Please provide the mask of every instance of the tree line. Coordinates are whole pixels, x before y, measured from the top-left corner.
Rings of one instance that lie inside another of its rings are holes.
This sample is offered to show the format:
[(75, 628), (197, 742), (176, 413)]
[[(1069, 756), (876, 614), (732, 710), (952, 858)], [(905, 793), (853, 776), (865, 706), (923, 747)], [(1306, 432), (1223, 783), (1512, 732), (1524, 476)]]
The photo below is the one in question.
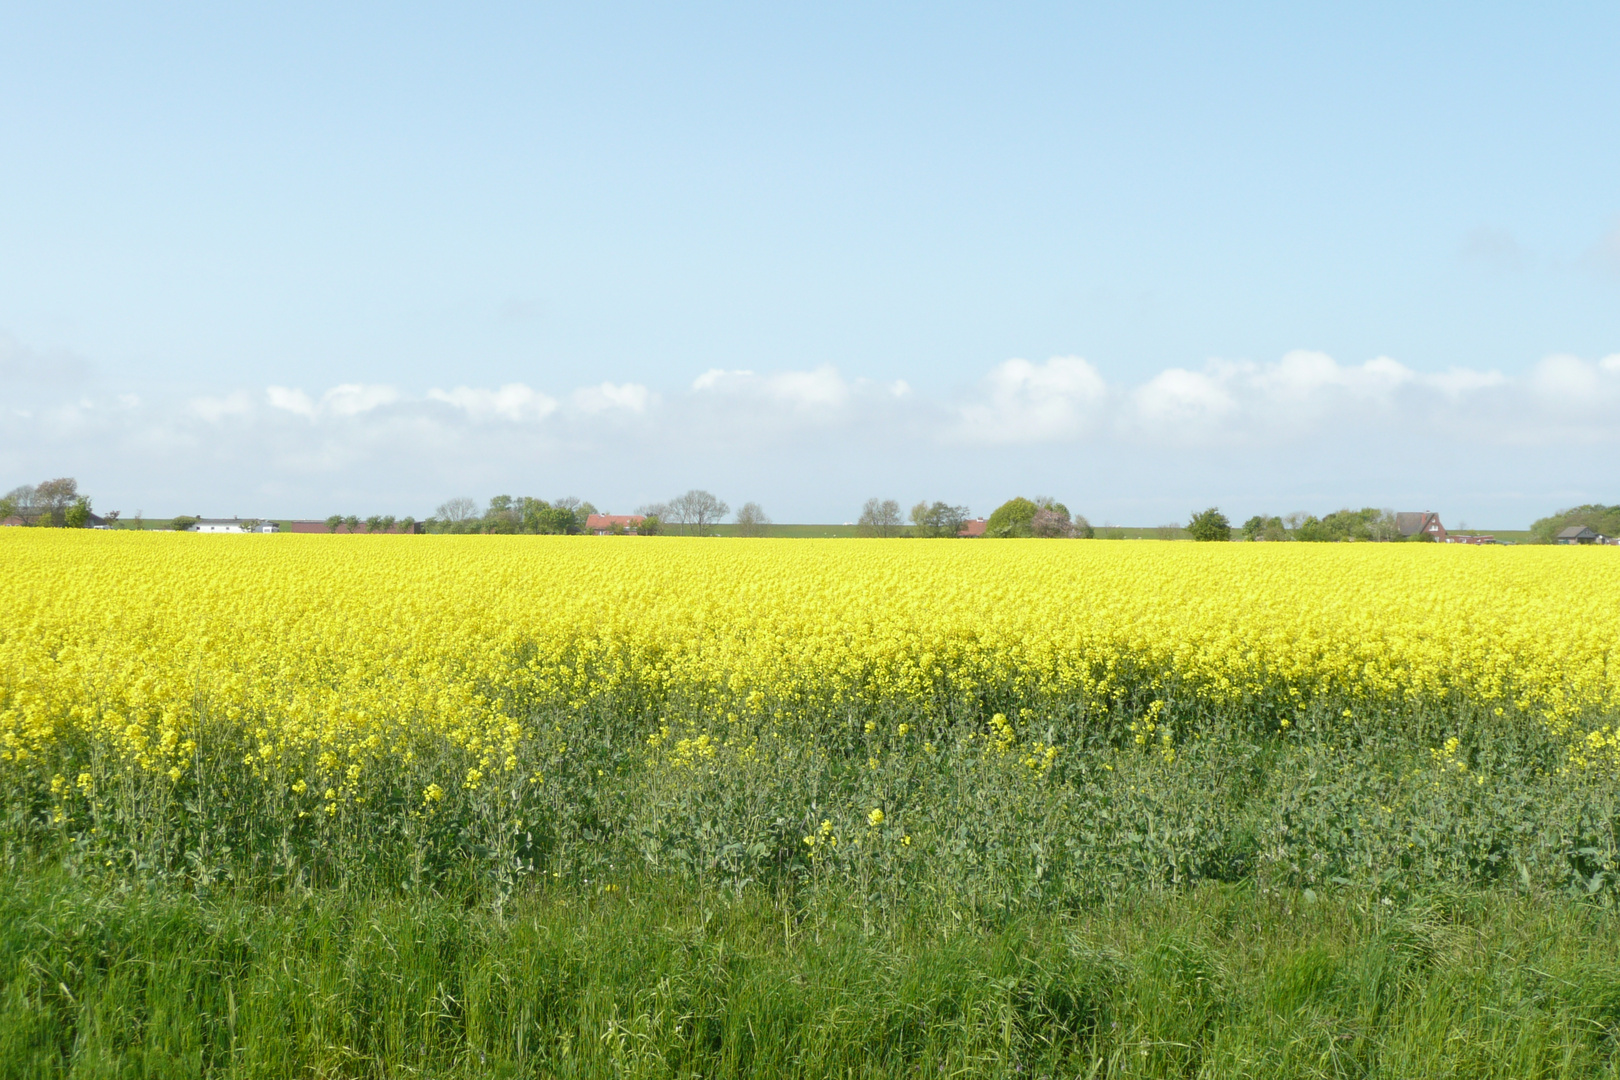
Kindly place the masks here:
[[(551, 500), (503, 495), (493, 496), (485, 507), (468, 497), (450, 498), (420, 524), (412, 516), (333, 514), (324, 520), (329, 532), (374, 533), (405, 532), (574, 535), (587, 531), (590, 516), (599, 512), (593, 504), (572, 496)], [(1216, 506), (1192, 514), (1183, 529), (1196, 541), (1321, 542), (1433, 542), (1426, 532), (1403, 538), (1392, 510), (1367, 507), (1357, 510), (1346, 508), (1319, 517), (1301, 512), (1284, 515), (1253, 515), (1238, 528)], [(82, 528), (94, 524), (141, 529), (146, 524), (140, 511), (122, 522), (118, 510), (95, 516), (90, 498), (70, 476), (16, 487), (0, 498), (0, 521), (41, 527)], [(904, 513), (897, 499), (867, 498), (856, 523), (856, 534), (865, 537), (955, 538), (964, 535), (973, 516), (967, 506), (921, 500)], [(987, 517), (981, 536), (988, 538), (1093, 538), (1097, 532), (1087, 519), (1050, 496), (1015, 497), (1001, 504)], [(609, 531), (710, 536), (732, 511), (727, 503), (706, 490), (692, 489), (667, 501), (643, 505), (635, 513), (643, 519), (628, 528), (615, 524)], [(1532, 526), (1532, 543), (1552, 543), (1557, 533), (1568, 526), (1585, 526), (1607, 536), (1620, 535), (1620, 505), (1584, 504), (1537, 520)], [(735, 511), (733, 533), (740, 536), (768, 536), (772, 522), (759, 503), (749, 501)], [(182, 515), (165, 522), (168, 529), (185, 530), (197, 525), (198, 517)], [(248, 532), (263, 524), (262, 519), (243, 519), (239, 525)], [(1160, 534), (1171, 535), (1175, 526), (1164, 526)]]

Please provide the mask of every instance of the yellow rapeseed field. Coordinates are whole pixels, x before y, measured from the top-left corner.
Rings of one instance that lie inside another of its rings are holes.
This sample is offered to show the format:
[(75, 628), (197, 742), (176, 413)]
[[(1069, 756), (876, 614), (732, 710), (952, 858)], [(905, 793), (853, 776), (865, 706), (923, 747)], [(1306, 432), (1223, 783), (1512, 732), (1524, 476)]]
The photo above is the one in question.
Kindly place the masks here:
[(479, 770), (512, 767), (537, 706), (664, 702), (759, 715), (936, 703), (990, 693), (1104, 709), (1122, 693), (1142, 691), (1234, 708), (1263, 704), (1286, 725), (1288, 704), (1323, 700), (1388, 708), (1461, 700), (1535, 714), (1569, 735), (1576, 761), (1613, 760), (1620, 748), (1610, 720), (1620, 696), (1620, 551), (1600, 549), (1090, 541), (915, 541), (537, 537), (196, 535), (0, 529), (0, 767), (36, 769), (68, 742), (154, 774), (184, 775), (205, 720), (240, 729), (261, 766), (317, 756), (335, 788), (357, 768), (435, 733), (477, 758)]

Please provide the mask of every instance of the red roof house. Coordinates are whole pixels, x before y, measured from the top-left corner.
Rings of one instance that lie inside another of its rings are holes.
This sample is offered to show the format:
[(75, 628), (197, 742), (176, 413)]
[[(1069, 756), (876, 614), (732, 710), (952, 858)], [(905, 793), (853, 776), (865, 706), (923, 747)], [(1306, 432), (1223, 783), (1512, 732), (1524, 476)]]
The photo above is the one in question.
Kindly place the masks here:
[(985, 533), (987, 526), (987, 519), (980, 518), (965, 521), (958, 533), (958, 537), (971, 538), (982, 537)]
[(635, 535), (639, 527), (645, 519), (643, 515), (618, 515), (593, 513), (588, 515), (585, 530), (589, 534), (601, 536), (619, 533)]

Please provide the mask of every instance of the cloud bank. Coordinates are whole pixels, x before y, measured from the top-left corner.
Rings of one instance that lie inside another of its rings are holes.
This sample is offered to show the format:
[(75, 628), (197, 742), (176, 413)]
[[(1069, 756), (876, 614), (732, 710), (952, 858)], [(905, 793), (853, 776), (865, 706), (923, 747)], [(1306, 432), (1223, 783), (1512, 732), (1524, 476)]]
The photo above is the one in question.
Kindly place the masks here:
[[(1385, 476), (1393, 487), (1445, 461), (1452, 482), (1483, 491), (1510, 473), (1515, 491), (1531, 484), (1537, 499), (1576, 501), (1588, 482), (1555, 467), (1571, 457), (1609, 462), (1620, 447), (1620, 354), (1595, 359), (1553, 354), (1515, 375), (1465, 368), (1423, 373), (1385, 356), (1345, 364), (1321, 352), (1295, 351), (1269, 362), (1213, 359), (1199, 366), (1168, 368), (1140, 381), (1113, 381), (1086, 358), (1008, 359), (989, 368), (978, 384), (925, 394), (902, 382), (850, 377), (833, 365), (791, 371), (707, 370), (671, 391), (618, 382), (543, 388), (516, 381), (493, 387), (459, 385), (414, 391), (393, 385), (341, 383), (327, 387), (228, 387), (175, 400), (112, 392), (66, 394), (67, 387), (10, 372), (13, 404), (0, 439), (0, 481), (8, 485), (66, 472), (105, 476), (155, 503), (179, 498), (178, 509), (231, 492), (269, 513), (314, 513), (326, 506), (289, 505), (299, 499), (381, 500), (426, 490), (426, 500), (506, 485), (539, 492), (543, 482), (610, 485), (630, 499), (733, 474), (775, 490), (779, 504), (800, 497), (807, 509), (789, 516), (814, 517), (835, 487), (856, 503), (886, 476), (944, 493), (956, 482), (1008, 488), (1067, 468), (1094, 486), (1149, 487), (1160, 477), (1207, 477), (1250, 492), (1316, 490), (1361, 489)], [(37, 367), (36, 356), (7, 339), (7, 357)]]

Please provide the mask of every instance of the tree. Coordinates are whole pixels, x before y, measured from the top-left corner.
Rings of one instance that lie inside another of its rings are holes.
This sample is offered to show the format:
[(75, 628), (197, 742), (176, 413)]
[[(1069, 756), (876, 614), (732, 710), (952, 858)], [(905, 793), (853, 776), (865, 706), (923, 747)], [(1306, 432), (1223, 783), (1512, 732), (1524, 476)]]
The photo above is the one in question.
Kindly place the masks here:
[(638, 535), (649, 536), (658, 535), (662, 530), (662, 522), (658, 514), (646, 514), (637, 529)]
[(75, 478), (58, 478), (46, 481), (35, 487), (18, 488), (13, 494), (27, 493), (28, 514), (24, 517), (32, 524), (49, 527), (61, 527), (65, 525), (67, 511), (80, 497)]
[(1009, 500), (993, 511), (986, 523), (985, 536), (999, 538), (1028, 537), (1032, 535), (1031, 524), (1036, 513), (1040, 508), (1034, 501), (1020, 496)]
[(383, 531), (381, 515), (370, 515), (364, 522), (367, 533), (375, 533)]
[(352, 533), (358, 532), (361, 522), (357, 515), (351, 515), (344, 516), (343, 523), (347, 532)]
[(388, 534), (394, 530), (396, 523), (396, 518), (392, 515), (384, 515), (381, 519), (381, 531)]
[(258, 532), (264, 523), (261, 519), (251, 518), (240, 521), (240, 528), (246, 533), (251, 533)]
[(0, 522), (15, 516), (20, 517), (18, 502), (13, 492), (0, 497)]
[(890, 538), (902, 535), (903, 525), (900, 507), (897, 501), (892, 499), (881, 500), (875, 497), (867, 499), (857, 523), (857, 536)]
[(1049, 506), (1042, 506), (1037, 509), (1031, 520), (1030, 527), (1031, 535), (1038, 538), (1092, 538), (1094, 531), (1087, 520), (1082, 515), (1074, 515), (1072, 521), (1064, 507), (1060, 503)]
[(463, 525), (476, 519), (479, 513), (477, 503), (470, 498), (463, 496), (450, 499), (438, 506), (434, 518), (451, 526), (453, 531), (461, 531), (453, 527)]
[(1187, 530), (1194, 541), (1229, 541), (1231, 537), (1231, 529), (1229, 519), (1216, 508), (1212, 507), (1193, 515), (1187, 526)]
[(188, 531), (194, 528), (201, 519), (197, 516), (180, 515), (170, 520), (170, 527), (172, 531)]
[(103, 517), (109, 527), (115, 527), (121, 516), (121, 511), (115, 510), (106, 513)]
[(953, 506), (937, 501), (931, 504), (922, 501), (913, 507), (911, 513), (914, 535), (927, 538), (954, 538), (959, 536), (970, 512), (966, 506)]
[(80, 529), (87, 527), (91, 513), (90, 499), (84, 497), (80, 497), (65, 509), (63, 523), (65, 527)]
[(325, 524), (330, 533), (335, 533), (344, 521), (343, 515), (335, 514), (325, 519)]
[(402, 533), (409, 534), (413, 534), (416, 530), (416, 522), (413, 516), (407, 516), (400, 519), (398, 524)]
[(1243, 532), (1246, 539), (1253, 542), (1266, 542), (1285, 541), (1290, 539), (1281, 518), (1274, 516), (1254, 515), (1244, 523)]
[(771, 521), (758, 503), (750, 501), (746, 503), (736, 512), (737, 534), (743, 537), (758, 537), (766, 535)]
[(707, 535), (714, 524), (718, 523), (729, 511), (727, 504), (709, 492), (699, 489), (693, 489), (669, 502), (670, 520), (686, 527), (690, 535), (700, 536)]

